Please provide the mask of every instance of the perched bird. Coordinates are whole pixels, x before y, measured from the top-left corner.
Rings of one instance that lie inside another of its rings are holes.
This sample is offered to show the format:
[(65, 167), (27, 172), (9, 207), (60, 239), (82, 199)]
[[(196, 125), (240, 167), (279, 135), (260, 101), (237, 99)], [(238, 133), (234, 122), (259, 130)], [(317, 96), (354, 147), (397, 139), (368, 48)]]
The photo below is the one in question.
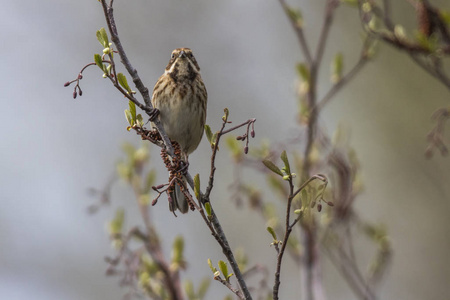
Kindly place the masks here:
[[(200, 69), (191, 49), (187, 48), (178, 48), (173, 51), (169, 62), (164, 73), (155, 84), (152, 97), (152, 103), (154, 107), (159, 110), (159, 118), (168, 136), (171, 140), (179, 143), (184, 161), (188, 164), (188, 157), (198, 146), (202, 138), (206, 119), (207, 103), (207, 92), (200, 74)], [(181, 191), (179, 186), (175, 185), (175, 190), (171, 197), (173, 201), (170, 207), (171, 211), (178, 209), (183, 213), (187, 212), (189, 208), (188, 203)]]

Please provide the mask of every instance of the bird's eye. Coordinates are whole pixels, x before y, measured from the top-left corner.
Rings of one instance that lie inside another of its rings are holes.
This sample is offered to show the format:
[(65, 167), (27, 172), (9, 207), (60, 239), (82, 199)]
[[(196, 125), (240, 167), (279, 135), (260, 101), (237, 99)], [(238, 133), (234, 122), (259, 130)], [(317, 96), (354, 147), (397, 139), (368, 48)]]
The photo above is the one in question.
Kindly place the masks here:
[(189, 53), (189, 57), (193, 57), (193, 54), (191, 53)]
[(175, 58), (175, 54), (173, 52), (171, 56), (172, 59)]

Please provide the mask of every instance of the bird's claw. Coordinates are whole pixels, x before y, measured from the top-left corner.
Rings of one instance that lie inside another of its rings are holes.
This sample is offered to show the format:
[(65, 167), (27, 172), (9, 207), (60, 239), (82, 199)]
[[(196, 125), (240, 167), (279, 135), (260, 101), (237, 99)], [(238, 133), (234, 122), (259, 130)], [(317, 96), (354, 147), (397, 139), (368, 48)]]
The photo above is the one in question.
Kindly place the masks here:
[(158, 116), (160, 113), (159, 109), (155, 108), (152, 109), (147, 112), (149, 116), (149, 121), (153, 122)]
[(189, 163), (190, 162), (181, 161), (180, 168), (180, 173), (184, 175), (186, 175), (188, 171)]

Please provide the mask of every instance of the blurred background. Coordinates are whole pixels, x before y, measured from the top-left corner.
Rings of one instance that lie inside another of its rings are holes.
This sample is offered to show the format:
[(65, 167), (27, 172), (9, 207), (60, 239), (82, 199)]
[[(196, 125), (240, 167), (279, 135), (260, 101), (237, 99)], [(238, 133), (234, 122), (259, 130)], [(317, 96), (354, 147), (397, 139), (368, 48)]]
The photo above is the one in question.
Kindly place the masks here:
[[(1, 101), (3, 130), (0, 146), (0, 298), (12, 300), (31, 299), (120, 299), (126, 291), (118, 286), (116, 278), (106, 277), (104, 257), (113, 253), (105, 227), (119, 205), (127, 209), (127, 225), (141, 224), (132, 194), (124, 185), (115, 185), (111, 205), (93, 216), (87, 213), (87, 207), (96, 201), (87, 192), (90, 187), (102, 188), (115, 170), (115, 164), (122, 155), (120, 145), (126, 141), (137, 146), (141, 143), (135, 134), (127, 132), (124, 113), (127, 103), (111, 86), (96, 67), (86, 70), (82, 84), (83, 96), (72, 100), (72, 88), (63, 88), (64, 82), (75, 78), (80, 69), (102, 50), (94, 34), (105, 23), (100, 4), (96, 1), (4, 1), (0, 16)], [(448, 106), (449, 92), (415, 65), (403, 54), (387, 46), (381, 46), (379, 54), (325, 109), (319, 121), (331, 134), (340, 123), (351, 131), (351, 142), (361, 161), (365, 192), (358, 199), (356, 209), (362, 218), (386, 225), (393, 244), (394, 254), (393, 261), (379, 291), (381, 299), (447, 299), (449, 293), (450, 207), (450, 159), (436, 155), (430, 160), (425, 159), (426, 134), (433, 126), (430, 116), (438, 108)], [(144, 82), (151, 88), (162, 73), (174, 48), (191, 47), (200, 65), (209, 96), (207, 123), (215, 130), (220, 125), (223, 108), (228, 107), (235, 123), (257, 117), (255, 144), (266, 138), (275, 142), (285, 140), (296, 123), (295, 64), (302, 60), (296, 38), (287, 19), (277, 1), (240, 0), (218, 1), (137, 0), (133, 1), (115, 1), (116, 20), (124, 47)], [(227, 188), (233, 177), (228, 151), (220, 151), (217, 180), (221, 182), (213, 192), (216, 210), (233, 247), (242, 246), (250, 256), (250, 264), (258, 262), (274, 267), (275, 251), (269, 247), (270, 239), (260, 218), (245, 209), (237, 210), (229, 200)], [(188, 270), (181, 275), (198, 283), (201, 278), (212, 275), (205, 261), (223, 259), (218, 247), (197, 214), (192, 213), (174, 218), (163, 201), (151, 209), (169, 257), (171, 244), (175, 235), (182, 234), (186, 237), (185, 255), (189, 263)], [(338, 10), (322, 69), (320, 94), (329, 88), (329, 63), (337, 51), (343, 51), (346, 66), (350, 67), (359, 54), (361, 29), (356, 9), (344, 6)], [(290, 1), (303, 11), (308, 40), (316, 42), (326, 1)], [(329, 299), (356, 299), (330, 263), (324, 257), (324, 276)], [(286, 257), (282, 279), (282, 299), (299, 298), (298, 273)], [(192, 174), (200, 173), (206, 183), (210, 150), (205, 138), (196, 152), (190, 156)], [(394, 19), (410, 28), (415, 26), (414, 9), (404, 1), (392, 1)], [(214, 281), (207, 299), (222, 299), (229, 291)], [(152, 149), (153, 163), (158, 170), (164, 171), (156, 149)], [(450, 10), (448, 1), (431, 1)], [(166, 176), (158, 176), (158, 182), (164, 182)], [(262, 184), (252, 177), (247, 180)]]

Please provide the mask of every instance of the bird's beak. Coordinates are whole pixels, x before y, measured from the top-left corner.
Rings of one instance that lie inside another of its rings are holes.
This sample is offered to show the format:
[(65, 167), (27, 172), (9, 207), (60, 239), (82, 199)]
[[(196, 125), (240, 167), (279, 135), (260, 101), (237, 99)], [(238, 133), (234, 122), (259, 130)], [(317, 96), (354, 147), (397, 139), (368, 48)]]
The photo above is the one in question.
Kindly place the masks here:
[(184, 52), (183, 50), (181, 51), (180, 52), (178, 57), (181, 58), (185, 58), (186, 56), (185, 50)]

